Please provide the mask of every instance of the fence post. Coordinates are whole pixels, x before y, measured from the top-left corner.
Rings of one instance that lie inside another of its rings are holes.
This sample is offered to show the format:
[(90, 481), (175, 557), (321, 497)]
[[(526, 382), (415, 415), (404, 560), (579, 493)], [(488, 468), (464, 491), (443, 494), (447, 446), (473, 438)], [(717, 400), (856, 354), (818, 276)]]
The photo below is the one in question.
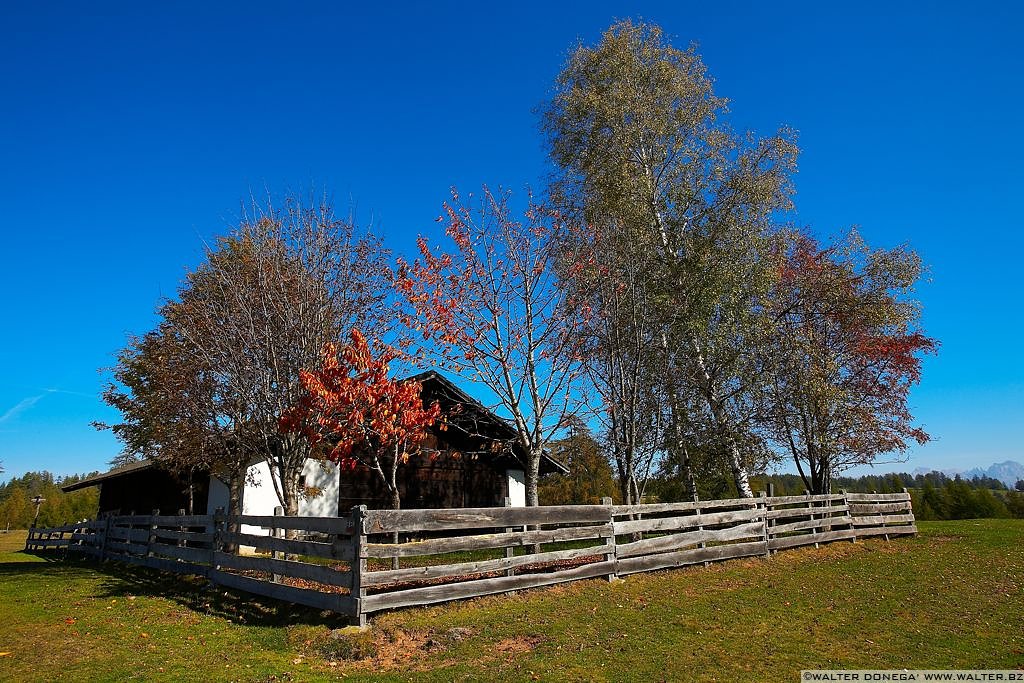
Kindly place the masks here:
[(763, 510), (763, 515), (762, 519), (763, 529), (763, 537), (765, 545), (765, 555), (766, 557), (770, 556), (769, 543), (768, 512), (768, 493), (762, 490), (757, 496), (761, 499), (759, 505)]
[[(808, 499), (806, 503), (808, 509), (812, 510), (814, 506), (814, 502), (810, 500), (811, 492), (805, 488), (804, 494)], [(815, 513), (809, 511), (809, 519), (812, 521), (816, 519)], [(809, 532), (813, 535), (817, 535), (816, 528), (811, 528)], [(816, 549), (819, 548), (819, 543), (815, 541), (814, 546)]]
[[(707, 547), (706, 542), (700, 541), (697, 545), (697, 549), (702, 549)], [(702, 514), (702, 509), (698, 507), (694, 511), (699, 520)], [(706, 560), (702, 563), (704, 567), (710, 567), (711, 562)], [(704, 526), (700, 523), (697, 527), (698, 532), (704, 530)]]
[[(178, 538), (177, 547), (186, 547), (186, 542), (184, 536)], [(185, 509), (180, 507), (177, 511), (177, 515), (180, 517), (185, 517)], [(186, 527), (183, 525), (179, 525), (178, 529), (179, 533), (184, 534)]]
[(367, 567), (365, 547), (367, 543), (364, 526), (364, 519), (367, 508), (364, 504), (352, 508), (352, 538), (353, 558), (351, 562), (352, 582), (351, 595), (353, 599), (353, 616), (358, 626), (362, 627), (366, 625), (366, 615), (363, 610), (363, 601), (366, 596), (366, 589), (363, 582), (363, 577)]
[[(153, 546), (156, 542), (156, 532), (157, 526), (154, 519), (150, 518), (149, 531), (145, 556), (148, 558), (153, 556)], [(152, 509), (152, 517), (159, 516), (161, 510), (157, 509)]]
[(225, 507), (219, 507), (214, 510), (211, 548), (210, 571), (212, 572), (220, 569), (217, 561), (219, 553), (223, 552), (224, 540), (224, 532), (226, 521)]
[(108, 514), (104, 521), (104, 527), (102, 533), (103, 534), (101, 539), (99, 560), (102, 564), (106, 559), (106, 551), (108, 538), (111, 525), (112, 515)]
[[(916, 529), (916, 516), (914, 516), (914, 512), (912, 504), (912, 500), (909, 499), (910, 495), (907, 487), (903, 487), (902, 492), (908, 495), (908, 506), (910, 513), (914, 518), (912, 523), (914, 524), (914, 528)], [(915, 531), (913, 535), (916, 537), (918, 533)]]
[[(886, 534), (883, 534), (883, 538), (887, 543), (889, 540), (889, 536), (886, 532)], [(877, 495), (877, 490), (872, 490), (871, 493)], [(877, 505), (877, 501), (875, 504)], [(883, 525), (881, 526), (884, 526), (884, 522)]]
[[(514, 546), (508, 545), (504, 547), (504, 554), (506, 559), (514, 558), (515, 550)], [(507, 496), (504, 499), (504, 507), (507, 508), (511, 507), (511, 498)], [(510, 567), (505, 570), (505, 576), (514, 576), (514, 569)], [(515, 527), (505, 527), (504, 530), (506, 534), (515, 532)]]
[(617, 579), (617, 547), (616, 536), (614, 530), (614, 518), (613, 501), (611, 497), (603, 497), (601, 501), (602, 505), (608, 507), (608, 522), (611, 528), (609, 535), (602, 539), (606, 545), (611, 545), (611, 550), (605, 553), (605, 561), (612, 562), (612, 572), (606, 575), (606, 579), (611, 582)]
[(856, 535), (856, 528), (853, 524), (852, 519), (852, 513), (849, 507), (850, 503), (848, 496), (848, 491), (845, 489), (841, 489), (840, 492), (843, 497), (843, 506), (847, 507), (846, 514), (850, 521), (849, 527), (853, 534), (850, 542), (855, 544), (857, 540)]
[[(275, 521), (275, 526), (271, 528), (270, 535), (274, 538), (280, 538), (282, 537), (280, 532), (284, 530), (277, 527)], [(274, 516), (279, 517), (284, 515), (284, 508), (281, 506), (275, 506), (274, 511)], [(284, 559), (284, 553), (276, 550), (272, 552), (272, 559)], [(271, 579), (273, 583), (280, 583), (283, 575), (272, 573)]]

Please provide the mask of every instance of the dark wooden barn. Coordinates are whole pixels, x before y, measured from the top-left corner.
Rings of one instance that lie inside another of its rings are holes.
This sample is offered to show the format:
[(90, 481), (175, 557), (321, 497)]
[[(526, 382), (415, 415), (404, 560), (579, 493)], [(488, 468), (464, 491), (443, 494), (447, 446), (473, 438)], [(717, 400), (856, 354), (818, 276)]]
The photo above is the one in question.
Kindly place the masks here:
[[(432, 371), (413, 376), (423, 384), (424, 403), (440, 402), (448, 429), (434, 429), (424, 454), (415, 456), (399, 469), (399, 486), (403, 508), (445, 508), (502, 506), (508, 498), (512, 505), (525, 505), (525, 458), (516, 444), (513, 427), (437, 372)], [(227, 486), (209, 473), (194, 473), (191, 479), (177, 475), (151, 461), (140, 461), (69, 485), (65, 491), (100, 485), (100, 514), (147, 514), (156, 509), (171, 515), (181, 508), (202, 515), (227, 504)], [(390, 498), (376, 474), (367, 469), (342, 470), (336, 466), (310, 460), (303, 472), (304, 485), (321, 490), (319, 495), (300, 502), (300, 515), (327, 516), (347, 514), (355, 504), (375, 508), (390, 508)], [(265, 462), (252, 465), (243, 496), (243, 513), (259, 515), (272, 514), (277, 502), (269, 481), (259, 481), (270, 476)], [(541, 473), (566, 472), (561, 464), (546, 456), (541, 463)]]

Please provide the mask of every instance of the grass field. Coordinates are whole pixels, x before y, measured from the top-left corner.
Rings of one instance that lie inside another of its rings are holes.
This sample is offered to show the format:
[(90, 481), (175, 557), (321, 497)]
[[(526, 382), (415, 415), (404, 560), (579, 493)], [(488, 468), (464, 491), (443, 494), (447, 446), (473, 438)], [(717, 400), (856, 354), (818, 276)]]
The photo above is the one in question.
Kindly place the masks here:
[[(592, 581), (430, 608), (406, 610), (376, 617), (367, 642), (331, 638), (329, 630), (344, 624), (318, 613), (205, 589), (203, 583), (115, 565), (53, 561), (20, 552), (25, 533), (0, 534), (0, 680), (179, 680), (298, 681), (343, 678), (350, 680), (468, 680), (725, 681), (736, 680), (796, 681), (802, 668), (1024, 668), (1024, 520), (920, 522), (920, 537), (789, 551), (767, 559), (739, 560), (709, 567), (634, 576), (614, 584)], [(354, 649), (376, 653), (356, 662), (346, 658)]]

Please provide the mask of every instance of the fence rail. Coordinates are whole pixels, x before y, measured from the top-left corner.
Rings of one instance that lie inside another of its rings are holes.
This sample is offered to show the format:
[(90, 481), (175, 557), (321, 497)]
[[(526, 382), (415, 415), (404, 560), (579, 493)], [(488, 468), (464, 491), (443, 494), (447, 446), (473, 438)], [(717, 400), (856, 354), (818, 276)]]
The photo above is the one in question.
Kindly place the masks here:
[[(218, 585), (343, 614), (363, 624), (368, 614), (381, 610), (449, 601), (597, 577), (607, 578), (737, 558), (771, 554), (784, 549), (859, 538), (917, 533), (908, 492), (891, 494), (840, 494), (771, 497), (641, 505), (598, 505), (411, 510), (369, 510), (358, 506), (346, 517), (227, 516), (223, 514), (117, 516), (60, 527), (30, 529), (26, 550), (81, 554), (101, 560), (115, 560), (166, 571), (203, 576)], [(269, 534), (240, 533), (241, 526), (265, 528)]]

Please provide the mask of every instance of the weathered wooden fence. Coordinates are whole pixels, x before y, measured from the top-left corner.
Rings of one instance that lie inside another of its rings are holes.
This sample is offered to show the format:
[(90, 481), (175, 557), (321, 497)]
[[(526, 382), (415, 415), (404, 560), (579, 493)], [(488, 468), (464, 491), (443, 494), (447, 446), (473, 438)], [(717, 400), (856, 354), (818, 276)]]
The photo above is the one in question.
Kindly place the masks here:
[[(208, 578), (214, 584), (344, 614), (364, 624), (367, 615), (381, 610), (468, 598), (596, 577), (612, 578), (635, 573), (768, 554), (788, 548), (881, 535), (888, 536), (917, 533), (908, 494), (832, 494), (636, 505), (594, 505), (423, 510), (353, 510), (349, 517), (311, 517), (195, 515), (118, 516), (56, 528), (30, 530), (26, 550), (57, 550)], [(269, 535), (238, 532), (244, 525), (270, 530)], [(291, 529), (298, 538), (281, 537)]]

